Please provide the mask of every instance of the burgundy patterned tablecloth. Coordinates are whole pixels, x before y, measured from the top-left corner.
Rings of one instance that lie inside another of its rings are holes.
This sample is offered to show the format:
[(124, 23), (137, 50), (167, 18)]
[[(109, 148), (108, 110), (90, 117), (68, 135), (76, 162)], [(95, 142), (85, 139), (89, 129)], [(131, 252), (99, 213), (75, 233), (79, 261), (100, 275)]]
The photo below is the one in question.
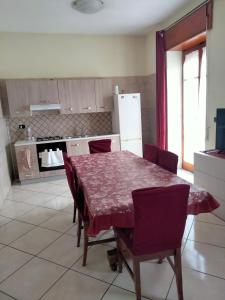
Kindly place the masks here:
[(163, 169), (158, 166), (127, 151), (120, 152), (104, 153), (99, 153), (88, 155), (75, 156), (71, 157), (71, 162), (76, 172), (80, 185), (83, 190), (85, 197), (86, 206), (90, 219), (89, 234), (97, 234), (99, 231), (108, 229), (112, 226), (123, 227), (133, 227), (133, 205), (131, 192), (136, 189), (149, 187), (166, 186), (184, 183), (191, 185), (188, 206), (188, 214), (195, 215), (201, 213), (210, 212), (219, 207), (218, 202), (206, 191), (189, 183), (177, 176)]

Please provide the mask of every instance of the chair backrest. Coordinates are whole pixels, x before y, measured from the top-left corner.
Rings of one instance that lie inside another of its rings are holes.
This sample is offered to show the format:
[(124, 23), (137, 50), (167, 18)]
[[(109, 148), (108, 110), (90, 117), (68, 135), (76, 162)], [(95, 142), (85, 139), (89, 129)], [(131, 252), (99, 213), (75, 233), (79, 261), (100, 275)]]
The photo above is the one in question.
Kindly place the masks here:
[(98, 153), (111, 152), (111, 139), (101, 139), (103, 140), (99, 140), (91, 141), (88, 143), (89, 145), (90, 154)]
[(157, 146), (149, 144), (145, 144), (144, 147), (143, 155), (144, 159), (145, 159), (155, 164), (159, 163), (158, 162), (158, 152), (159, 148)]
[(63, 152), (64, 165), (67, 179), (68, 184), (73, 198), (79, 211), (82, 213), (84, 208), (84, 198), (82, 190), (78, 188), (78, 185), (75, 172), (72, 166), (68, 156), (67, 153)]
[(68, 157), (67, 153), (65, 152), (63, 152), (64, 165), (67, 179), (68, 184), (71, 192), (74, 199), (74, 200), (76, 199), (77, 191), (76, 185), (75, 183), (75, 179), (72, 166)]
[(135, 224), (133, 234), (133, 251), (138, 255), (163, 251), (171, 249), (179, 248), (181, 245), (182, 238), (184, 231), (187, 214), (187, 205), (190, 186), (185, 184), (180, 184), (167, 187), (151, 188), (140, 189), (132, 192), (134, 210)]
[(158, 165), (163, 168), (175, 174), (177, 174), (177, 173), (178, 156), (177, 155), (171, 152), (165, 150), (159, 149), (158, 154)]

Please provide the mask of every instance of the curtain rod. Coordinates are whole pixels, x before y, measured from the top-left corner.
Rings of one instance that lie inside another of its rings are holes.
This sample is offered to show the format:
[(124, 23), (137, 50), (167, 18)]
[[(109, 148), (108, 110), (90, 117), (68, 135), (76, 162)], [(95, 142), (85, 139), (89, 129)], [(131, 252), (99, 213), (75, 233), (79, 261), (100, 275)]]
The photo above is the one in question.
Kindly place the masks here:
[(182, 17), (161, 31), (166, 31), (170, 29), (177, 24), (190, 15), (196, 11), (200, 8), (202, 7), (209, 2), (213, 0), (207, 0), (205, 1), (192, 10)]

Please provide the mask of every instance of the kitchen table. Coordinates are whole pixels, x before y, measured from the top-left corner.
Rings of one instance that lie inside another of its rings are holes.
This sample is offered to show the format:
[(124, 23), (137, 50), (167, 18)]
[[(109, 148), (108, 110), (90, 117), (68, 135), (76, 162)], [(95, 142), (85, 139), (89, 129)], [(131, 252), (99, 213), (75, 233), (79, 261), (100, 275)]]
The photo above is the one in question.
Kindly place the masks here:
[(85, 207), (90, 219), (89, 231), (87, 232), (91, 235), (96, 235), (102, 230), (106, 230), (112, 227), (133, 227), (134, 223), (133, 204), (131, 192), (136, 189), (149, 187), (166, 186), (177, 184), (190, 184), (190, 191), (187, 210), (188, 214), (196, 215), (202, 213), (210, 212), (219, 207), (219, 204), (207, 191), (188, 182), (174, 174), (150, 162), (127, 151), (119, 151), (121, 152), (99, 153), (88, 155), (74, 156), (70, 157), (71, 162), (75, 170), (79, 185), (83, 191), (85, 198)]

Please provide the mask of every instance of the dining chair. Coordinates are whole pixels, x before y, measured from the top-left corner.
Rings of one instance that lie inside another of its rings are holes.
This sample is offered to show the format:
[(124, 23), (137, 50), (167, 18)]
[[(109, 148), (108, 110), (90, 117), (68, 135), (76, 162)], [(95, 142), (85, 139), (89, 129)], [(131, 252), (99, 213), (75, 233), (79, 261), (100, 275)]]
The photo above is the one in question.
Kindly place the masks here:
[(158, 152), (159, 148), (157, 146), (149, 144), (146, 144), (144, 145), (143, 158), (155, 164), (159, 163), (158, 162)]
[[(84, 208), (84, 198), (83, 193), (75, 179), (75, 174), (74, 170), (66, 153), (63, 154), (66, 173), (67, 178), (70, 189), (74, 200), (74, 204), (75, 204), (78, 211), (78, 217), (77, 238), (77, 247), (81, 246), (80, 245), (81, 233), (83, 227), (84, 231), (84, 243), (83, 258), (82, 265), (84, 266), (86, 265), (88, 248), (90, 246), (98, 244), (106, 243), (110, 242), (115, 241), (115, 237), (104, 239), (93, 241), (89, 241), (88, 230), (90, 220), (89, 219), (88, 214), (85, 213)], [(75, 217), (74, 220), (75, 222)]]
[[(187, 214), (187, 204), (190, 186), (183, 184), (166, 187), (148, 188), (136, 190), (132, 192), (134, 211), (134, 229), (129, 229), (115, 228), (117, 242), (118, 264), (120, 274), (122, 271), (122, 263), (124, 263), (134, 282), (137, 300), (141, 300), (141, 289), (140, 262), (155, 259), (162, 259), (166, 257), (175, 274), (179, 300), (183, 300), (182, 274), (181, 253), (181, 246)], [(133, 263), (133, 271), (127, 262), (123, 253), (124, 249), (132, 259)], [(170, 257), (169, 256), (174, 256), (174, 263)]]
[(100, 140), (90, 141), (88, 142), (89, 146), (90, 154), (98, 153), (111, 152), (111, 139), (104, 139)]
[(68, 156), (66, 152), (63, 152), (63, 154), (64, 166), (67, 179), (68, 184), (72, 195), (74, 204), (73, 217), (73, 223), (75, 223), (76, 216), (77, 204), (78, 201), (77, 196), (78, 198), (77, 189), (77, 185), (74, 179), (75, 177), (76, 176), (71, 176), (71, 167), (70, 162)]
[(157, 164), (161, 167), (175, 174), (177, 174), (178, 156), (175, 154), (169, 151), (160, 149), (158, 151), (158, 162)]

